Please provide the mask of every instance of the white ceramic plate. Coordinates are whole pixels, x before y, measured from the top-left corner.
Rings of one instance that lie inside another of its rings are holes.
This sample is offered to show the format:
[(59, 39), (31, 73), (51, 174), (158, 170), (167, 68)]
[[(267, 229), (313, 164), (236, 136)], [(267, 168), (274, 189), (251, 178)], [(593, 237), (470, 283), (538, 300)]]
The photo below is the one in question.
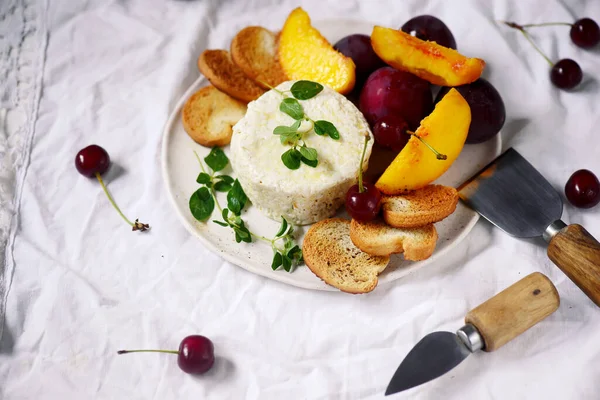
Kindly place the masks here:
[[(188, 202), (191, 195), (199, 186), (195, 180), (201, 169), (193, 153), (194, 149), (203, 158), (210, 150), (197, 144), (187, 135), (182, 126), (180, 111), (187, 98), (200, 88), (208, 83), (202, 75), (187, 91), (182, 97), (171, 114), (163, 132), (162, 153), (162, 170), (168, 193), (177, 214), (188, 231), (199, 238), (208, 248), (219, 254), (228, 261), (254, 273), (295, 286), (317, 290), (338, 290), (325, 284), (306, 267), (302, 265), (292, 273), (271, 270), (270, 266), (273, 255), (269, 245), (260, 241), (252, 243), (236, 243), (231, 229), (222, 227), (212, 222), (201, 223), (195, 220), (189, 211)], [(455, 212), (449, 217), (436, 225), (439, 237), (437, 247), (431, 258), (418, 262), (405, 262), (401, 256), (393, 256), (389, 265), (379, 278), (380, 285), (394, 281), (417, 269), (433, 263), (444, 263), (444, 254), (459, 243), (470, 231), (478, 219), (478, 214), (459, 203)], [(497, 135), (495, 140), (476, 145), (466, 145), (456, 163), (436, 182), (455, 187), (470, 177), (498, 155), (501, 149), (501, 135)], [(359, 33), (370, 34), (373, 25), (363, 21), (342, 20), (315, 21), (314, 25), (332, 44), (348, 34)], [(266, 237), (272, 237), (279, 227), (279, 223), (268, 218), (249, 204), (242, 216), (250, 230)], [(308, 227), (302, 227), (297, 230), (299, 244)], [(219, 203), (226, 204), (226, 196), (219, 192)], [(233, 173), (228, 165), (225, 173)], [(219, 218), (216, 210), (214, 217)]]

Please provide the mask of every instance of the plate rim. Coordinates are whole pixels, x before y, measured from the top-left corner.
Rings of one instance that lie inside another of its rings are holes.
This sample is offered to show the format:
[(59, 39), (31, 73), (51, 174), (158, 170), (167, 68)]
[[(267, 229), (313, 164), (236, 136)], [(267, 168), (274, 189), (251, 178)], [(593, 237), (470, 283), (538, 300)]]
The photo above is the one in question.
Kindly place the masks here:
[[(269, 279), (304, 289), (331, 292), (341, 292), (337, 289), (326, 284), (323, 280), (315, 276), (321, 282), (318, 286), (313, 282), (300, 281), (293, 278), (293, 273), (273, 275), (271, 270), (266, 268), (259, 268), (244, 262), (241, 258), (218, 248), (201, 234), (187, 219), (182, 213), (176, 200), (175, 194), (172, 188), (173, 184), (167, 168), (168, 138), (172, 131), (174, 122), (181, 117), (181, 109), (189, 97), (200, 88), (203, 82), (210, 83), (201, 73), (196, 80), (185, 90), (173, 108), (161, 132), (160, 152), (161, 158), (161, 171), (164, 184), (166, 188), (170, 205), (174, 208), (178, 218), (189, 233), (198, 238), (205, 247), (228, 262), (247, 271)], [(414, 268), (410, 271), (390, 281), (378, 282), (381, 286), (389, 284), (435, 262), (449, 251), (455, 248), (472, 230), (481, 217), (477, 212), (466, 207), (472, 216), (464, 226), (461, 233), (455, 237), (451, 244), (443, 249), (435, 252), (430, 258), (420, 261), (419, 268)], [(365, 23), (365, 21), (349, 19), (325, 19), (317, 23), (336, 22), (334, 23)], [(495, 158), (502, 153), (502, 142), (501, 131), (496, 136)]]

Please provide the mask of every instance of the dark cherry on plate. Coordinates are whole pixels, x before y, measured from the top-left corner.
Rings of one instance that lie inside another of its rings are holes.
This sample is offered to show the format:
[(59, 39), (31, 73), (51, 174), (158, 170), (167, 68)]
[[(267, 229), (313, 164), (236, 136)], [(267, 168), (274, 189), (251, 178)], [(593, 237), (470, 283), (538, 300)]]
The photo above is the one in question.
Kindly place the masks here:
[(582, 81), (583, 73), (578, 63), (571, 59), (561, 59), (552, 66), (550, 73), (551, 80), (556, 87), (563, 89), (571, 89), (577, 86)]
[(400, 152), (407, 144), (411, 136), (407, 132), (409, 128), (407, 122), (402, 118), (396, 115), (388, 115), (377, 120), (373, 126), (373, 134), (376, 142), (379, 144), (396, 152)]
[(334, 46), (334, 48), (346, 56), (352, 58), (356, 66), (356, 83), (362, 85), (371, 73), (380, 68), (386, 65), (377, 55), (372, 48), (370, 36), (362, 34), (353, 34), (340, 39)]
[(346, 209), (352, 218), (358, 221), (368, 221), (374, 219), (379, 213), (381, 202), (381, 193), (375, 186), (369, 183), (363, 182), (364, 191), (361, 194), (358, 184), (352, 186), (348, 191), (346, 195)]
[(576, 21), (572, 26), (570, 32), (570, 36), (572, 41), (578, 46), (582, 48), (590, 48), (596, 46), (600, 41), (600, 28), (597, 23), (593, 20), (589, 18), (583, 18)]
[(204, 336), (198, 335), (191, 335), (184, 338), (181, 342), (178, 351), (170, 350), (119, 350), (116, 354), (124, 354), (138, 352), (152, 352), (177, 354), (177, 360), (179, 368), (183, 371), (189, 374), (202, 374), (211, 369), (214, 364), (215, 359), (214, 354), (214, 346), (211, 340)]
[(107, 171), (110, 166), (110, 158), (106, 150), (97, 145), (90, 145), (79, 151), (76, 156), (75, 163), (76, 168), (80, 174), (89, 177), (95, 177), (98, 172), (101, 175)]
[(457, 50), (456, 42), (449, 28), (439, 19), (430, 15), (421, 15), (408, 20), (401, 28), (401, 30), (420, 39), (430, 41), (434, 41), (438, 44), (445, 47), (451, 48)]
[(569, 202), (576, 207), (581, 208), (590, 208), (596, 206), (600, 201), (600, 182), (594, 173), (586, 169), (582, 169), (573, 173), (565, 185), (565, 194)]
[(371, 126), (383, 116), (394, 114), (403, 117), (407, 122), (411, 130), (417, 129), (421, 120), (433, 110), (433, 100), (430, 85), (427, 81), (407, 72), (397, 70), (391, 67), (383, 67), (372, 73), (365, 83), (360, 96), (359, 108)]
[[(470, 144), (481, 143), (492, 138), (498, 133), (505, 123), (505, 107), (502, 98), (499, 93), (491, 83), (483, 78), (479, 78), (478, 80), (470, 84), (455, 87), (465, 99), (471, 108), (471, 122), (466, 142)], [(442, 98), (450, 89), (449, 87), (442, 87), (436, 97), (435, 103), (439, 102)]]

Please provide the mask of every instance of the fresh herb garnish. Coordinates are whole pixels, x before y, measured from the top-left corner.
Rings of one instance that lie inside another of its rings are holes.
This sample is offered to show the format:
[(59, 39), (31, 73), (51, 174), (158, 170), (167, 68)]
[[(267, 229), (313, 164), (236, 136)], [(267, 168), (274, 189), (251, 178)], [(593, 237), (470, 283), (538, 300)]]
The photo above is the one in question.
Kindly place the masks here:
[[(294, 83), (290, 88), (290, 92), (294, 98), (287, 97), (285, 93), (273, 88), (271, 88), (284, 97), (278, 109), (296, 120), (291, 126), (278, 126), (274, 129), (273, 134), (280, 136), (280, 140), (283, 145), (290, 145), (292, 148), (281, 155), (282, 162), (288, 168), (292, 170), (299, 169), (302, 163), (314, 168), (318, 165), (318, 154), (316, 149), (308, 147), (303, 139), (304, 135), (312, 130), (318, 135), (322, 136), (326, 135), (335, 140), (339, 140), (340, 136), (339, 132), (331, 122), (323, 120), (314, 121), (304, 113), (303, 107), (298, 100), (307, 100), (314, 97), (323, 90), (323, 86), (318, 83), (306, 80), (302, 80)], [(299, 131), (302, 121), (310, 122), (311, 126), (307, 131)]]
[(197, 153), (195, 153), (202, 170), (195, 181), (202, 186), (191, 195), (189, 202), (189, 207), (192, 214), (198, 221), (204, 221), (209, 218), (213, 211), (216, 203), (215, 190), (225, 192), (231, 190), (234, 181), (232, 177), (223, 174), (215, 175), (215, 173), (224, 169), (227, 165), (229, 161), (223, 150), (215, 146), (211, 151), (204, 159), (204, 161), (211, 171), (209, 175)]
[[(247, 203), (248, 199), (239, 181), (228, 175), (220, 174), (215, 176), (215, 173), (224, 169), (230, 161), (222, 150), (215, 146), (204, 160), (210, 170), (209, 174), (198, 154), (194, 152), (202, 170), (196, 180), (202, 186), (191, 195), (189, 202), (189, 208), (195, 219), (204, 222), (211, 216), (216, 206), (221, 212), (222, 220), (212, 220), (218, 225), (232, 229), (237, 243), (243, 242), (250, 243), (256, 238), (265, 241), (271, 245), (275, 255), (271, 266), (274, 271), (282, 266), (285, 271), (290, 272), (302, 261), (302, 252), (299, 246), (295, 244), (293, 234), (295, 228), (282, 217), (282, 224), (274, 238), (270, 239), (251, 232), (241, 217), (241, 213)], [(316, 158), (316, 150), (303, 146), (304, 150), (289, 149), (297, 153), (299, 168), (300, 159), (313, 162), (304, 156), (311, 158)], [(227, 208), (221, 208), (216, 195), (216, 191), (227, 192)]]
[(318, 94), (323, 90), (323, 86), (318, 83), (310, 81), (305, 80), (301, 80), (294, 83), (290, 89), (290, 91), (295, 98), (301, 100), (306, 100), (316, 96)]
[[(294, 243), (293, 235), (294, 229), (293, 225), (289, 224), (287, 220), (282, 216), (282, 223), (274, 239), (270, 241), (274, 252), (274, 256), (272, 261), (271, 268), (276, 271), (282, 265), (285, 271), (289, 272), (301, 262), (302, 262), (302, 251), (299, 246)], [(279, 240), (283, 241), (283, 246), (277, 244)]]

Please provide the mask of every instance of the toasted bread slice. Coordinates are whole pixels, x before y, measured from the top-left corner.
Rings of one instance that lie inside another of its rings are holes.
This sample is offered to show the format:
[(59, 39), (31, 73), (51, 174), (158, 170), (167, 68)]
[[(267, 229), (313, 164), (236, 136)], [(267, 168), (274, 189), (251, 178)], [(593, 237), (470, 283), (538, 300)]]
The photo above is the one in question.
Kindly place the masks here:
[(375, 288), (378, 282), (378, 275), (385, 269), (389, 262), (389, 256), (372, 256), (363, 252), (354, 245), (350, 238), (350, 221), (339, 218), (333, 218), (320, 221), (310, 227), (304, 239), (302, 250), (305, 263), (312, 272), (328, 284), (346, 292), (356, 294), (370, 292)]
[(392, 227), (401, 228), (410, 228), (422, 226), (438, 222), (444, 219), (454, 212), (459, 199), (457, 189), (441, 185), (429, 185), (424, 188), (409, 192), (405, 194), (392, 196), (383, 196), (382, 201), (383, 216), (386, 223)]
[(182, 110), (182, 120), (184, 129), (193, 140), (201, 145), (209, 147), (218, 146), (224, 146), (230, 143), (232, 132), (232, 126), (240, 120), (245, 115), (246, 109), (246, 105), (224, 93), (212, 86), (206, 86), (194, 93), (186, 102)]
[(405, 259), (415, 261), (423, 260), (429, 258), (432, 254), (435, 248), (438, 236), (434, 225), (430, 224), (419, 228), (401, 229), (391, 227), (384, 222), (380, 220), (365, 222), (359, 222), (352, 219), (350, 230), (350, 236), (353, 243), (360, 249), (365, 252), (374, 256), (384, 256), (397, 253), (403, 253)]
[(278, 55), (278, 35), (262, 27), (256, 26), (250, 26), (241, 30), (234, 38), (231, 43), (230, 49), (232, 58), (235, 64), (249, 77), (254, 80), (257, 84), (266, 89), (277, 86), (281, 83), (288, 80), (279, 62)]
[(205, 50), (200, 56), (198, 60), (198, 68), (215, 87), (233, 97), (244, 102), (249, 102), (261, 96), (266, 91), (244, 74), (244, 73), (233, 61), (229, 52), (224, 50)]

